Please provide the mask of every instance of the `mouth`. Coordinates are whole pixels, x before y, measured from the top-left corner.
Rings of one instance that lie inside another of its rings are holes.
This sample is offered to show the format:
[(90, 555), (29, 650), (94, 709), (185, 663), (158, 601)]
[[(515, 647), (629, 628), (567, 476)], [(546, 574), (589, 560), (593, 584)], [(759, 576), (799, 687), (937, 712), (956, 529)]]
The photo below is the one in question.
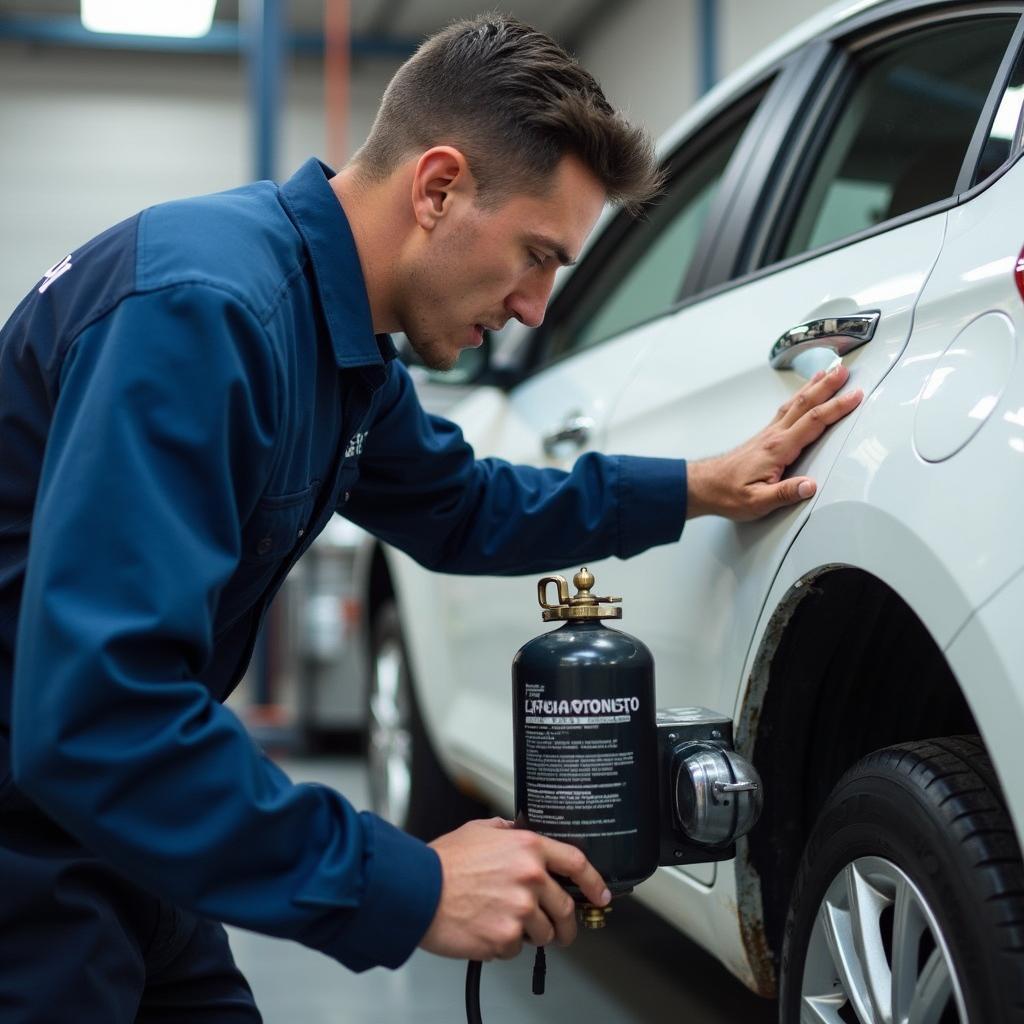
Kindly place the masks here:
[(477, 347), (482, 344), (484, 334), (489, 331), (493, 333), (497, 333), (504, 329), (507, 322), (507, 317), (502, 323), (479, 321), (472, 325), (472, 340), (468, 343), (472, 347)]

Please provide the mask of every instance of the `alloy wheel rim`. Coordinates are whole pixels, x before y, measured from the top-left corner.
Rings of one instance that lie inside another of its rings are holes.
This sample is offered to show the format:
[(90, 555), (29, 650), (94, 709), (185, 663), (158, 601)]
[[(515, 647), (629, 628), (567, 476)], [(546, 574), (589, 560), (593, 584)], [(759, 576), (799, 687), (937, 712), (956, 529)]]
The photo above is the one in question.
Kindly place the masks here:
[(412, 769), (411, 719), (403, 653), (397, 641), (384, 641), (376, 653), (369, 703), (368, 752), (370, 790), (374, 807), (382, 817), (399, 827), (405, 826), (409, 811)]
[(801, 985), (800, 1024), (968, 1024), (963, 997), (950, 951), (932, 909), (914, 882), (895, 864), (881, 857), (862, 857), (845, 866), (831, 882), (818, 909), (809, 940)]

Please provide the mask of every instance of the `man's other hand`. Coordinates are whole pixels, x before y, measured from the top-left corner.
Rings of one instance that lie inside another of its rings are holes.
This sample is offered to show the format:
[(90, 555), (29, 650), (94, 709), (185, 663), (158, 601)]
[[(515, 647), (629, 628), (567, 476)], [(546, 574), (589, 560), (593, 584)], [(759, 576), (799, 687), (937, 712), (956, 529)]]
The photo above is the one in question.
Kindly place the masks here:
[(749, 521), (811, 497), (816, 491), (816, 482), (806, 477), (782, 478), (786, 468), (796, 460), (807, 446), (817, 440), (827, 428), (855, 409), (864, 397), (860, 389), (843, 394), (837, 394), (849, 377), (849, 370), (841, 364), (831, 371), (818, 373), (779, 409), (773, 421), (753, 439), (724, 455), (687, 464), (688, 496), (687, 519), (709, 514), (719, 515), (738, 521)]
[(604, 881), (578, 848), (514, 827), (511, 822), (496, 818), (471, 822), (429, 844), (440, 856), (443, 876), (441, 898), (433, 921), (419, 946), (441, 956), (485, 961), (515, 957), (526, 939), (536, 945), (546, 945), (556, 940), (564, 946), (576, 938), (575, 902), (551, 875), (556, 874), (571, 879), (592, 903), (603, 906), (611, 900)]

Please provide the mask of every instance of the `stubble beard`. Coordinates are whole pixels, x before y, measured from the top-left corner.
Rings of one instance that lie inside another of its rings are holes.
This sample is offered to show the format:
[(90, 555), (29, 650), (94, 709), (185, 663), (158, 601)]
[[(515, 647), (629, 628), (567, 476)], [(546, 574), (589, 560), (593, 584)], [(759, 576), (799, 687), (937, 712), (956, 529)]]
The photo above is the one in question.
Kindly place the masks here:
[(430, 337), (427, 330), (421, 331), (415, 329), (407, 331), (407, 337), (413, 350), (427, 368), (434, 371), (444, 371), (451, 370), (457, 362), (460, 352), (452, 353), (449, 347), (440, 339)]
[(408, 321), (403, 324), (403, 329), (414, 352), (429, 370), (445, 371), (453, 368), (460, 354), (459, 350), (452, 351), (452, 344), (430, 323), (429, 316), (431, 310), (444, 310), (450, 299), (450, 290), (440, 283), (446, 279), (444, 273), (435, 277), (419, 271), (410, 275), (409, 286), (410, 295), (415, 296), (415, 304), (407, 308)]

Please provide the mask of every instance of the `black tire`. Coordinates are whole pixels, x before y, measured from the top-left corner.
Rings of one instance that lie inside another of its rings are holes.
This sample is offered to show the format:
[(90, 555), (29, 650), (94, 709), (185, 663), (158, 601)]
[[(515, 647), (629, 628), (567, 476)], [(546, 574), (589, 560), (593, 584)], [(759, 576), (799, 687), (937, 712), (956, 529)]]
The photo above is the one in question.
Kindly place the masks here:
[[(961, 990), (966, 1016), (961, 1021), (954, 994), (934, 1000), (944, 1007), (936, 1024), (1021, 1024), (1024, 1020), (1024, 876), (1019, 845), (989, 759), (978, 737), (952, 737), (901, 744), (868, 755), (844, 775), (825, 803), (808, 842), (795, 883), (786, 928), (780, 979), (780, 1024), (803, 1024), (815, 1018), (810, 1011), (801, 1017), (805, 968), (809, 984), (830, 974), (835, 962), (822, 939), (828, 925), (816, 923), (826, 893), (842, 893), (840, 875), (857, 860), (856, 875), (851, 868), (846, 878), (864, 878), (875, 867), (881, 880), (892, 865), (905, 899), (926, 921), (929, 911), (941, 938), (925, 927), (912, 971), (903, 975), (919, 981), (927, 976), (927, 964), (937, 968), (933, 978), (950, 970)], [(878, 920), (882, 947), (891, 969), (894, 910), (884, 910)], [(840, 1007), (837, 1001), (832, 1020), (861, 1021), (851, 1001)], [(843, 920), (841, 906), (830, 899), (836, 920)], [(912, 888), (899, 881), (899, 875), (909, 878)], [(836, 988), (845, 987), (835, 971)], [(864, 918), (873, 922), (875, 909)], [(910, 926), (904, 934), (917, 934)]]
[[(489, 812), (485, 805), (463, 793), (452, 782), (435, 754), (419, 709), (397, 607), (391, 600), (377, 609), (372, 633), (370, 683), (368, 688), (367, 747), (372, 808), (396, 826), (424, 840), (431, 840), (474, 818), (486, 816)], [(379, 701), (386, 692), (385, 704), (396, 706), (408, 739), (408, 797), (406, 801), (389, 798), (386, 790), (388, 785), (382, 748), (395, 739), (385, 735)], [(394, 679), (383, 680), (383, 673), (395, 672)]]

